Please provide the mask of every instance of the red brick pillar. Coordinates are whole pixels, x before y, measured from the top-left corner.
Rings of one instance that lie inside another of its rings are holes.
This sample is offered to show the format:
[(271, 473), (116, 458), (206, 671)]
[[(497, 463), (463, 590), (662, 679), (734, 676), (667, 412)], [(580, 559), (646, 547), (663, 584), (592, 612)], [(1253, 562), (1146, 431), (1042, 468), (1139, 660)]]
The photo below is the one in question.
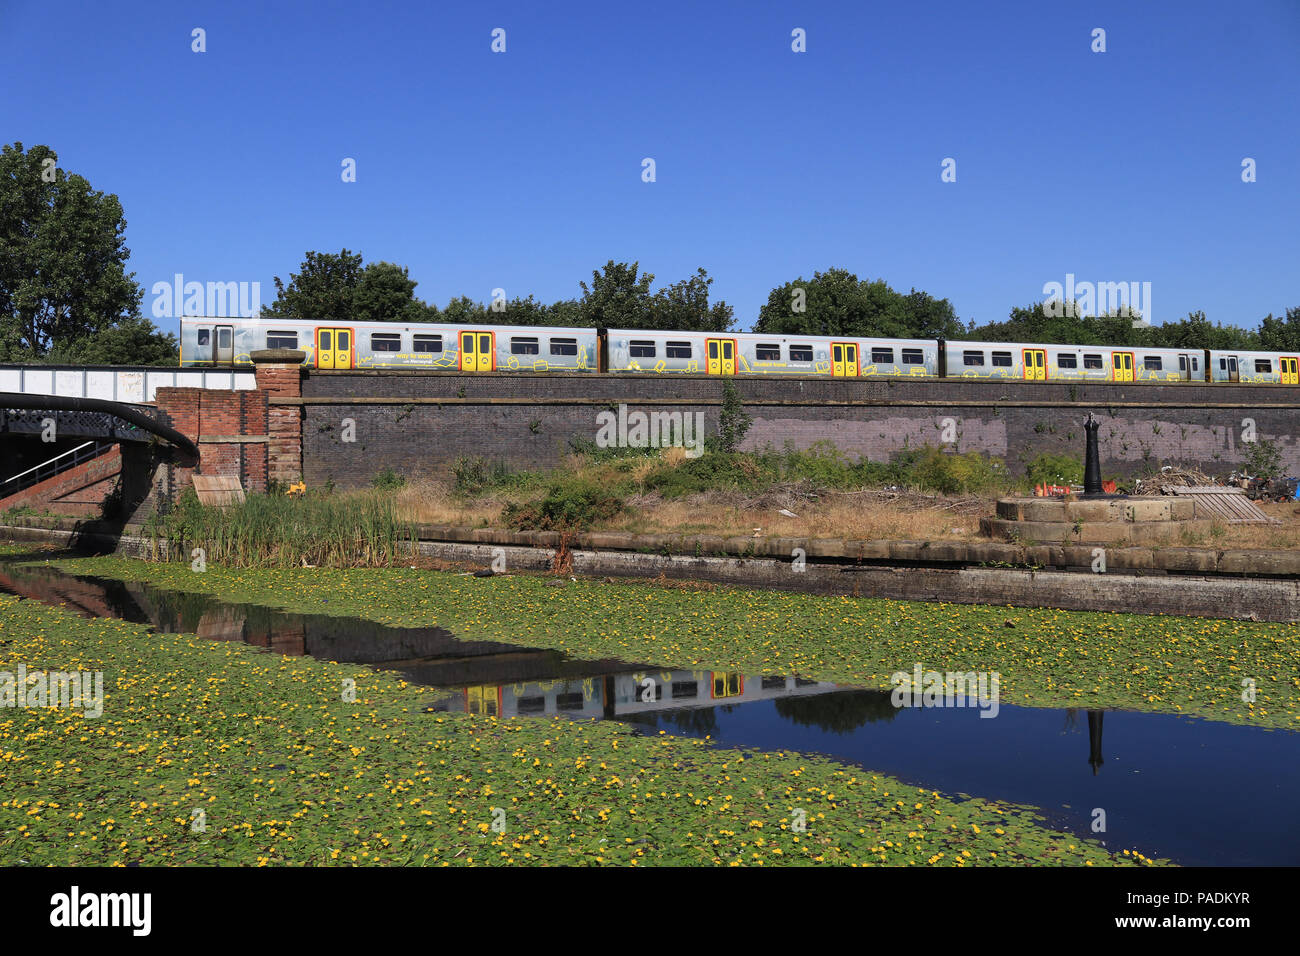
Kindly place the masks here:
[[(165, 419), (171, 426), (197, 443), (200, 436), (200, 418), (202, 389), (191, 387), (162, 387), (157, 390), (155, 401), (157, 408), (164, 413)], [(192, 476), (198, 469), (179, 465), (172, 468), (171, 496), (175, 499), (184, 489), (192, 484)]]
[(254, 364), (258, 389), (266, 398), (268, 404), (266, 433), (268, 437), (266, 469), (267, 480), (286, 485), (299, 481), (303, 474), (302, 429), (301, 385), (305, 352), (287, 349), (269, 349), (251, 353), (250, 357)]

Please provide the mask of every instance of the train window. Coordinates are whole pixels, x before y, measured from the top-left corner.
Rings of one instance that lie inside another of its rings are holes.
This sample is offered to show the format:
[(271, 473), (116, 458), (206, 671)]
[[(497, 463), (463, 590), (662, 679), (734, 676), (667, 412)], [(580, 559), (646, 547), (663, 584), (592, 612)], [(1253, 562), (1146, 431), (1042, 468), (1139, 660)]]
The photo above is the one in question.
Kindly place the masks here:
[(437, 353), (443, 351), (442, 335), (416, 334), (413, 340), (413, 348), (415, 353)]
[(1192, 370), (1194, 371), (1198, 370), (1198, 361), (1197, 357), (1192, 357)]
[(760, 361), (780, 361), (780, 348), (779, 344), (769, 344), (756, 344), (756, 359)]
[(197, 344), (200, 346), (206, 346), (210, 345), (211, 329), (199, 329), (197, 332)]
[(681, 358), (690, 359), (693, 354), (691, 342), (675, 341), (670, 341), (666, 343), (666, 356), (669, 358)]
[(1066, 354), (1059, 354), (1056, 359), (1058, 369), (1077, 369), (1078, 365), (1078, 359), (1076, 355)]
[(1158, 371), (1162, 370), (1162, 358), (1158, 356), (1144, 356), (1144, 369), (1152, 371)]
[(231, 348), (232, 344), (232, 330), (228, 327), (220, 327), (218, 330), (218, 348), (223, 349)]
[(1013, 363), (1011, 352), (1004, 352), (994, 351), (991, 356), (992, 360), (991, 364), (995, 367), (1011, 367)]
[(791, 345), (789, 348), (789, 357), (791, 362), (813, 362), (813, 349), (811, 345)]
[(268, 331), (266, 335), (266, 347), (270, 349), (278, 348), (297, 349), (297, 333), (292, 331)]
[(551, 355), (570, 356), (576, 356), (578, 352), (577, 338), (551, 338), (549, 347)]
[(516, 704), (516, 709), (519, 714), (540, 714), (545, 712), (545, 696), (538, 696), (522, 697), (517, 699)]
[(894, 353), (892, 348), (871, 347), (871, 364), (894, 364)]
[(511, 346), (510, 350), (512, 354), (517, 354), (532, 355), (539, 354), (539, 340), (535, 337), (521, 337), (517, 336), (511, 338)]
[(1098, 354), (1084, 354), (1084, 369), (1101, 369), (1104, 367), (1102, 355)]
[(1219, 365), (1220, 369), (1226, 371), (1227, 367), (1227, 362), (1226, 358), (1219, 358)]
[(401, 338), (400, 334), (392, 333), (371, 333), (371, 350), (375, 352), (396, 352), (400, 351), (401, 345)]
[(580, 691), (567, 693), (557, 694), (556, 699), (556, 708), (560, 711), (579, 711), (583, 709), (584, 703), (583, 693)]
[(1187, 371), (1187, 356), (1183, 355), (1179, 355), (1179, 371)]
[(902, 349), (902, 363), (906, 365), (920, 365), (924, 364), (924, 357), (923, 350), (919, 349), (905, 349)]
[(698, 682), (694, 681), (673, 681), (671, 685), (671, 695), (673, 699), (692, 699), (698, 697), (699, 693), (698, 688)]
[(763, 676), (761, 679), (761, 688), (764, 690), (784, 690), (787, 682), (785, 677), (781, 676)]
[(632, 340), (629, 344), (629, 353), (631, 358), (653, 358), (656, 354), (656, 347), (654, 341), (642, 340)]
[(1265, 359), (1255, 359), (1255, 369), (1256, 373), (1272, 373), (1272, 367), (1271, 360)]
[(963, 364), (966, 366), (982, 366), (985, 364), (984, 359), (984, 353), (981, 351), (974, 351), (968, 350), (963, 352)]

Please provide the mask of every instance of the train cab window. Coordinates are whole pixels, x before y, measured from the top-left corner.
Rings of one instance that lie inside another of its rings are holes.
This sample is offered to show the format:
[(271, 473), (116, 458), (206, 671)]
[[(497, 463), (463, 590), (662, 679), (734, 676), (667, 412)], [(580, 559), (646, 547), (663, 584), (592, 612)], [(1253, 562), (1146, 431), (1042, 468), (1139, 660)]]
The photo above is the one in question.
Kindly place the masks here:
[(887, 348), (871, 347), (871, 364), (894, 364), (894, 353), (892, 348)]
[(200, 346), (209, 346), (211, 343), (211, 329), (197, 329), (197, 344)]
[(680, 358), (689, 359), (693, 355), (691, 342), (675, 341), (670, 341), (666, 343), (666, 356), (669, 358)]
[(371, 350), (375, 352), (396, 352), (400, 351), (401, 345), (401, 339), (400, 334), (390, 333), (372, 333), (371, 338)]
[(578, 352), (577, 338), (551, 338), (549, 345), (550, 355), (567, 356), (576, 356)]
[(789, 345), (789, 352), (790, 362), (813, 362), (813, 349), (811, 345)]
[(413, 340), (413, 350), (417, 353), (439, 353), (443, 351), (442, 335), (416, 334)]
[(924, 354), (922, 349), (905, 349), (901, 352), (902, 364), (909, 365), (920, 365), (924, 364)]
[(983, 351), (978, 351), (967, 350), (963, 352), (963, 364), (968, 367), (977, 366), (981, 367), (985, 364)]
[(1255, 359), (1255, 373), (1272, 373), (1272, 364), (1270, 359)]
[(1104, 367), (1102, 355), (1098, 354), (1086, 354), (1083, 356), (1085, 369), (1101, 369)]
[(995, 367), (1010, 367), (1013, 365), (1012, 354), (1008, 352), (993, 351), (991, 355), (992, 360), (991, 364)]
[(268, 331), (266, 334), (266, 347), (269, 349), (279, 348), (296, 349), (298, 340), (296, 332), (290, 331)]
[(512, 354), (533, 355), (539, 354), (539, 340), (535, 337), (521, 337), (517, 336), (510, 339), (510, 350)]
[(656, 354), (656, 347), (654, 341), (642, 340), (632, 340), (629, 344), (629, 353), (631, 358), (654, 358)]
[(1162, 370), (1162, 358), (1158, 356), (1144, 356), (1143, 362), (1145, 370), (1152, 371), (1158, 371)]
[(756, 360), (763, 361), (780, 361), (780, 348), (779, 344), (768, 344), (758, 344), (755, 346), (756, 352)]
[(1058, 369), (1077, 369), (1078, 365), (1078, 359), (1076, 355), (1068, 354), (1059, 354), (1056, 359)]

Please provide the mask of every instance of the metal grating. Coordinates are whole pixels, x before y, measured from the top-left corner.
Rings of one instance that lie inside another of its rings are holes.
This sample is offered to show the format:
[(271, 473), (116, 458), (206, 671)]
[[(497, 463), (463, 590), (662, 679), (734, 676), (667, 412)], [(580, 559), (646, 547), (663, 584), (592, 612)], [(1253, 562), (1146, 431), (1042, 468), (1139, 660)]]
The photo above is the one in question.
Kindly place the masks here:
[(1164, 489), (1165, 493), (1194, 498), (1197, 517), (1205, 516), (1221, 518), (1229, 523), (1243, 524), (1248, 523), (1276, 524), (1280, 522), (1264, 513), (1240, 488), (1221, 486), (1169, 486)]

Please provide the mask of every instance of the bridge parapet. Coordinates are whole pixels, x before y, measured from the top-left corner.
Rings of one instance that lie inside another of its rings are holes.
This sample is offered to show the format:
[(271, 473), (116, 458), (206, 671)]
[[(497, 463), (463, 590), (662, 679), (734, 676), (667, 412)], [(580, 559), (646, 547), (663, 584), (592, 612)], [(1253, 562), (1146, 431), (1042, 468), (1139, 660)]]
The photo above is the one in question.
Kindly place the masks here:
[(254, 371), (245, 369), (189, 369), (147, 366), (135, 367), (108, 367), (57, 365), (44, 366), (0, 364), (0, 392), (101, 399), (126, 403), (145, 404), (155, 402), (158, 388), (171, 387), (190, 387), (221, 390), (251, 390), (257, 387)]

